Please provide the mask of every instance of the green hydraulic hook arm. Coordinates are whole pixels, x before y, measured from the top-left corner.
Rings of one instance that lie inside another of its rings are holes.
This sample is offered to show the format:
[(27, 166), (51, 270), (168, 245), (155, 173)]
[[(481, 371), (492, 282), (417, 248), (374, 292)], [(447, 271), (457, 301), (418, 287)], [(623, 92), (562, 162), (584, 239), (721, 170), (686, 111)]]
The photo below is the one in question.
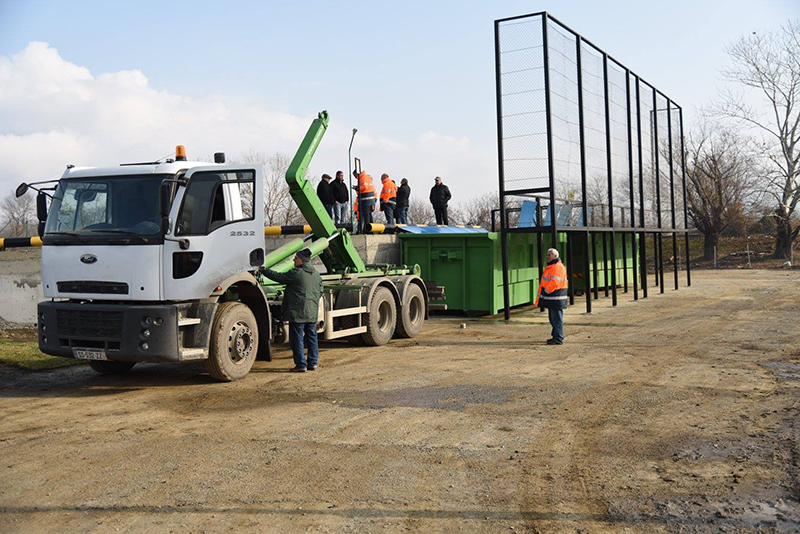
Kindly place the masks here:
[(322, 111), (312, 123), (307, 133), (287, 170), (286, 178), (292, 198), (310, 226), (314, 235), (318, 237), (330, 238), (336, 234), (340, 234), (338, 238), (331, 240), (330, 247), (335, 254), (325, 254), (320, 257), (330, 273), (342, 268), (346, 268), (351, 272), (360, 273), (366, 270), (365, 266), (346, 230), (338, 229), (320, 201), (311, 183), (305, 179), (305, 173), (326, 130), (329, 120), (327, 111)]

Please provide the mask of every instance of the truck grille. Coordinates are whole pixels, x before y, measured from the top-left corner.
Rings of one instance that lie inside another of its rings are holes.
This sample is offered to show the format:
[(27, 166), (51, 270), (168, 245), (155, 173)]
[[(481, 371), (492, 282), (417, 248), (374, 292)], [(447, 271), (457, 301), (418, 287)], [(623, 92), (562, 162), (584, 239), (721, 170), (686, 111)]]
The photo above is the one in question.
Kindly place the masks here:
[(57, 320), (59, 337), (97, 338), (117, 340), (121, 338), (124, 318), (122, 311), (101, 311), (91, 310), (57, 309)]
[(57, 282), (58, 291), (64, 293), (81, 293), (98, 294), (127, 295), (129, 292), (128, 284), (124, 283), (97, 281), (69, 281), (65, 282)]

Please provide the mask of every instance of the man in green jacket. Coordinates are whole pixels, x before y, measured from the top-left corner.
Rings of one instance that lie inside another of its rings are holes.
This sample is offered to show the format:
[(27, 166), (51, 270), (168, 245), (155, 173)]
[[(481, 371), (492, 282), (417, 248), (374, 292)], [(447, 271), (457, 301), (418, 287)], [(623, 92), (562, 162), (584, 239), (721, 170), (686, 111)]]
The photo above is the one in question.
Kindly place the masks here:
[[(264, 272), (265, 276), (286, 286), (282, 304), (282, 319), (289, 322), (289, 337), (294, 359), (295, 367), (290, 370), (294, 372), (303, 372), (316, 370), (318, 366), (318, 351), (317, 328), (319, 301), (322, 294), (322, 282), (320, 274), (311, 264), (311, 253), (309, 249), (301, 249), (294, 258), (294, 268), (285, 273), (280, 273), (267, 268)], [(308, 347), (308, 358), (306, 361), (304, 342)]]

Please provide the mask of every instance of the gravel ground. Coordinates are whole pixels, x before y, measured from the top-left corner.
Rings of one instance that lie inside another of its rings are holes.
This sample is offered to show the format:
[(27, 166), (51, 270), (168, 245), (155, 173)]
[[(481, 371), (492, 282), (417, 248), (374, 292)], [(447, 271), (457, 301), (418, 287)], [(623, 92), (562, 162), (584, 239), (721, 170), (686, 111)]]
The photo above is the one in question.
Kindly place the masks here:
[(377, 348), (324, 345), (319, 371), (302, 375), (289, 374), (290, 354), (282, 348), (273, 362), (258, 362), (250, 376), (238, 383), (213, 383), (197, 365), (140, 365), (125, 377), (100, 377), (84, 366), (34, 373), (0, 367), (0, 532), (221, 532), (232, 531), (393, 532), (397, 531), (584, 532), (794, 532), (800, 529), (800, 304), (800, 273), (792, 271), (719, 271), (693, 273), (694, 286), (633, 302), (631, 294), (621, 294), (619, 307), (612, 309), (608, 298), (597, 301), (594, 314), (585, 315), (579, 302), (567, 312), (567, 343), (559, 348), (543, 345), (549, 331), (544, 315), (532, 310), (515, 314), (509, 324), (493, 319), (438, 318), (428, 322), (422, 336)]

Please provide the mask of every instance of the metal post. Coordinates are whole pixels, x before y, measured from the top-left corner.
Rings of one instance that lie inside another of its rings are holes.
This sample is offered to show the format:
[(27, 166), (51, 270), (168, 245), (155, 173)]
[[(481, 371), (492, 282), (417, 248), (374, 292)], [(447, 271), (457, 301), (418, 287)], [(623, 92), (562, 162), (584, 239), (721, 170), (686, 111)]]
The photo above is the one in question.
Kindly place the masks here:
[(635, 76), (636, 82), (636, 103), (637, 115), (636, 119), (637, 127), (638, 165), (639, 191), (640, 201), (640, 230), (639, 242), (640, 250), (639, 257), (641, 273), (640, 279), (641, 279), (643, 298), (648, 298), (647, 286), (646, 249), (645, 216), (644, 187), (643, 178), (642, 145), (641, 114), (640, 81), (638, 76)]
[(543, 257), (542, 244), (542, 234), (538, 231), (536, 235), (537, 239), (537, 256), (538, 274), (538, 278), (540, 284), (541, 280), (545, 266), (545, 261)]
[(567, 237), (566, 249), (567, 247), (567, 263), (566, 267), (567, 269), (568, 291), (569, 301), (570, 305), (574, 305), (574, 296), (573, 275), (572, 242), (571, 233), (567, 232), (566, 239)]
[[(631, 104), (631, 92), (630, 88), (631, 78), (629, 69), (626, 68), (626, 108), (627, 118), (626, 122), (627, 128), (628, 154), (629, 188), (630, 198), (631, 228), (636, 228), (636, 223), (634, 181), (633, 154), (632, 141), (632, 128), (631, 115), (632, 111)], [(632, 282), (633, 286), (634, 300), (638, 300), (638, 287), (635, 246), (636, 244), (636, 234), (632, 231), (631, 238)], [(627, 292), (627, 259), (625, 265), (625, 289)]]
[(352, 135), (350, 143), (348, 150), (348, 178), (349, 176), (348, 202), (349, 214), (351, 229), (356, 228), (353, 226), (353, 222), (354, 212), (352, 202), (352, 195), (353, 191), (352, 186), (352, 154), (351, 156), (352, 147), (357, 130), (356, 128), (353, 128)]
[(658, 263), (657, 273), (660, 277), (658, 282), (660, 293), (664, 293), (663, 266), (663, 234), (660, 232), (663, 227), (662, 220), (661, 205), (660, 176), (658, 146), (657, 92), (654, 88), (653, 93), (653, 111), (652, 115), (653, 131), (653, 137), (655, 177), (657, 212), (657, 220), (659, 231), (657, 235)]
[[(576, 39), (577, 86), (578, 93), (577, 97), (578, 107), (580, 163), (581, 169), (582, 218), (584, 227), (589, 227), (587, 195), (586, 174), (585, 133), (582, 68), (582, 38), (578, 35)], [(586, 236), (585, 258), (584, 265), (584, 272), (586, 299), (586, 309), (587, 313), (591, 313), (591, 287), (589, 265), (589, 243), (590, 235), (587, 231)]]
[(603, 260), (604, 274), (605, 296), (608, 297), (609, 293), (609, 272), (608, 255), (607, 232), (602, 232), (603, 240)]
[(592, 310), (591, 301), (591, 286), (589, 262), (589, 243), (590, 235), (586, 231), (585, 236), (584, 263), (583, 268), (584, 288), (586, 299), (586, 312), (590, 314)]
[(499, 191), (501, 230), (501, 253), (503, 284), (504, 314), (505, 321), (510, 321), (509, 279), (508, 271), (507, 230), (505, 202), (504, 171), (503, 144), (502, 105), (499, 28), (499, 22), (495, 20), (494, 27), (495, 54), (496, 97), (497, 115), (497, 131), (499, 178)]
[(684, 145), (683, 117), (682, 108), (679, 108), (681, 147), (682, 176), (683, 192), (685, 241), (687, 253), (686, 265), (687, 277), (687, 286), (691, 286), (690, 259), (688, 224), (688, 212), (686, 180), (685, 152)]
[(673, 252), (674, 274), (674, 286), (675, 290), (679, 290), (678, 279), (679, 275), (678, 273), (679, 265), (677, 259), (678, 254), (677, 245), (676, 221), (675, 210), (674, 179), (674, 162), (672, 138), (672, 125), (671, 112), (672, 102), (667, 99), (668, 144), (670, 183), (670, 198), (671, 212), (672, 236)]
[(624, 293), (628, 293), (628, 285), (627, 252), (627, 235), (626, 231), (621, 233), (623, 247), (622, 248), (623, 270), (623, 281)]
[(658, 236), (657, 232), (653, 232), (654, 261), (654, 268), (655, 280), (654, 285), (659, 287), (659, 266), (660, 264), (658, 259), (659, 257), (658, 240)]
[(555, 249), (557, 241), (556, 212), (554, 176), (554, 169), (553, 146), (551, 116), (552, 112), (550, 98), (549, 56), (548, 33), (548, 16), (545, 12), (542, 16), (543, 61), (544, 81), (546, 126), (547, 132), (548, 162), (549, 193), (551, 217), (551, 232), (552, 234), (551, 247)]
[(594, 297), (596, 301), (599, 298), (598, 289), (598, 274), (596, 252), (596, 233), (589, 233), (591, 240), (592, 263), (593, 271), (592, 275), (593, 277)]
[(637, 239), (637, 233), (632, 231), (631, 236), (631, 253), (632, 269), (631, 269), (633, 281), (633, 287), (634, 299), (636, 302), (639, 298), (638, 283), (638, 272), (637, 249), (636, 245)]
[(610, 101), (608, 71), (608, 56), (604, 52), (603, 58), (605, 113), (606, 147), (606, 154), (609, 208), (608, 224), (612, 229), (610, 236), (611, 262), (612, 266), (611, 275), (612, 305), (617, 306), (616, 275), (617, 268), (616, 263), (615, 237), (614, 226), (614, 217), (612, 163), (611, 143), (610, 120)]

